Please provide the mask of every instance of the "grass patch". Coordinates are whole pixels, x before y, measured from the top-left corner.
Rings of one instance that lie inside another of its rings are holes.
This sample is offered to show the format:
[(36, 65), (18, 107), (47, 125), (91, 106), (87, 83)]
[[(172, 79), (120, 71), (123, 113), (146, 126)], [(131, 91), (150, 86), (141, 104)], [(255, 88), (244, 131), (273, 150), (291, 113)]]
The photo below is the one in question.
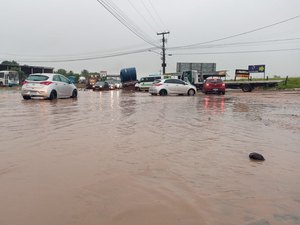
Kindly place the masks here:
[(293, 77), (289, 78), (287, 80), (285, 79), (282, 79), (285, 81), (287, 82), (283, 82), (278, 85), (278, 89), (289, 89), (300, 88), (300, 77)]

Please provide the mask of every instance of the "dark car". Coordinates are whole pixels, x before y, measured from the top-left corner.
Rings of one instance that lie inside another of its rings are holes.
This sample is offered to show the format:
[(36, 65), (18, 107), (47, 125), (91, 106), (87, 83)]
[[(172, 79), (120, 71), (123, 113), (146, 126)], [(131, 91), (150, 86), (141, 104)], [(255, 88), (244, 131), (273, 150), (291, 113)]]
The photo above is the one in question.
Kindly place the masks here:
[(93, 86), (93, 91), (108, 90), (109, 90), (109, 84), (107, 82), (101, 81), (97, 81)]
[(208, 78), (210, 79), (206, 79), (203, 85), (202, 91), (206, 94), (210, 93), (225, 94), (225, 84), (222, 79), (216, 78)]

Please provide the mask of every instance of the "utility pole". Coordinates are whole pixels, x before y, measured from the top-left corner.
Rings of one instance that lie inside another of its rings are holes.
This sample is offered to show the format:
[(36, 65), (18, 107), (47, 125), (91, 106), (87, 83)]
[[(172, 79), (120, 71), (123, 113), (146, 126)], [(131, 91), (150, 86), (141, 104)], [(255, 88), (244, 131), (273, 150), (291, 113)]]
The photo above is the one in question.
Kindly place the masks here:
[(165, 44), (166, 40), (165, 38), (165, 34), (169, 34), (170, 32), (168, 31), (166, 32), (157, 33), (157, 35), (161, 35), (163, 36), (162, 41), (163, 45), (162, 43), (162, 61), (163, 75), (165, 74), (165, 70), (166, 64), (165, 59), (166, 61), (165, 52), (166, 48), (165, 50)]

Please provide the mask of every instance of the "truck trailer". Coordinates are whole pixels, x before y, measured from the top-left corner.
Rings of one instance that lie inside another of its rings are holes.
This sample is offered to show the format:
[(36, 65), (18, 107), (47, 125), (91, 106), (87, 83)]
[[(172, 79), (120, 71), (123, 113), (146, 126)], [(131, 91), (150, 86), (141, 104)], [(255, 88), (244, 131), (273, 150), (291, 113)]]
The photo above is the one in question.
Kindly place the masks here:
[[(284, 81), (280, 80), (256, 80), (258, 81), (247, 80), (226, 81), (226, 79), (224, 82), (226, 86), (226, 88), (233, 89), (240, 89), (244, 92), (250, 92), (254, 89), (258, 87), (274, 87), (278, 85), (280, 83)], [(191, 70), (187, 71), (183, 71), (179, 77), (179, 79), (189, 82), (194, 85), (196, 86), (197, 90), (202, 90), (204, 81), (209, 77), (215, 77), (222, 78), (226, 77), (226, 71), (218, 71), (210, 73), (201, 73), (201, 74), (195, 70)]]

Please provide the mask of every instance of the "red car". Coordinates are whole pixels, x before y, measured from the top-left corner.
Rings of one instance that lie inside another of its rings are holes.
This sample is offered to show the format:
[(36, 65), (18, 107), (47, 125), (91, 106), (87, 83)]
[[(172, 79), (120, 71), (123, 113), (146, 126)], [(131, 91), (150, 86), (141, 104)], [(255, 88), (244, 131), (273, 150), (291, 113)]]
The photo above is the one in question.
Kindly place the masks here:
[(225, 84), (222, 79), (216, 78), (208, 78), (210, 79), (206, 79), (203, 85), (202, 91), (206, 94), (210, 93), (225, 94)]

